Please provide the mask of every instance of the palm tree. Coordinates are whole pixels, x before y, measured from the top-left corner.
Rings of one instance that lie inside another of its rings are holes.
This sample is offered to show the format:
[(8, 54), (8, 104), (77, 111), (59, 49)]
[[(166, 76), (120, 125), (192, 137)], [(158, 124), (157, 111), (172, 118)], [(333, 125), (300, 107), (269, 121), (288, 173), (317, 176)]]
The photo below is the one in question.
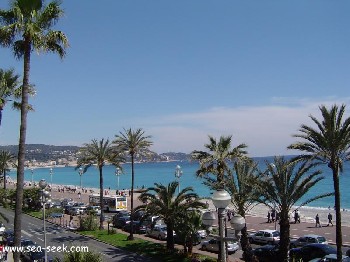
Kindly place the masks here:
[(83, 172), (85, 173), (90, 166), (96, 164), (99, 172), (100, 188), (100, 205), (101, 211), (100, 220), (100, 224), (99, 228), (103, 230), (103, 212), (104, 208), (103, 193), (103, 168), (107, 162), (117, 167), (121, 168), (120, 164), (125, 161), (116, 150), (116, 148), (112, 146), (111, 142), (107, 138), (107, 140), (102, 139), (98, 141), (94, 138), (90, 143), (86, 143), (80, 151), (80, 157), (78, 158), (76, 170), (83, 166)]
[(135, 157), (138, 155), (143, 156), (141, 155), (146, 155), (149, 153), (148, 149), (153, 144), (149, 139), (152, 137), (148, 136), (144, 136), (145, 132), (140, 128), (135, 130), (135, 131), (130, 128), (128, 130), (124, 129), (124, 132), (120, 132), (119, 135), (114, 136), (117, 138), (113, 142), (116, 146), (119, 151), (120, 152), (128, 154), (131, 158), (132, 175), (131, 188), (131, 225), (130, 234), (128, 238), (130, 240), (134, 240), (133, 233), (133, 218), (134, 208), (133, 204), (134, 186), (134, 165)]
[(10, 152), (1, 150), (3, 151), (0, 151), (0, 177), (4, 178), (3, 179), (4, 187), (5, 193), (6, 191), (6, 173), (10, 171), (10, 168), (14, 166), (15, 156), (10, 153)]
[[(260, 180), (258, 166), (258, 164), (249, 158), (244, 158), (246, 159), (239, 160), (234, 163), (233, 171), (231, 175), (227, 177), (226, 189), (230, 194), (232, 198), (231, 202), (233, 206), (235, 211), (240, 215), (245, 218), (247, 212), (252, 209), (252, 207), (256, 205), (257, 198), (258, 200), (260, 196), (258, 189), (257, 191), (254, 185), (258, 185)], [(248, 236), (247, 227), (245, 226), (242, 230), (241, 244), (243, 252), (243, 256), (246, 261), (251, 261), (252, 257), (252, 249), (248, 240)]]
[(176, 218), (174, 228), (175, 228), (176, 236), (177, 237), (181, 240), (184, 248), (184, 253), (190, 255), (191, 257), (192, 253), (193, 247), (194, 242), (198, 240), (198, 238), (197, 231), (201, 229), (202, 225), (202, 215), (200, 211), (194, 210), (189, 211), (187, 210), (183, 210), (183, 212), (178, 214)]
[(240, 158), (247, 153), (243, 150), (247, 147), (245, 144), (241, 144), (236, 147), (231, 149), (232, 136), (221, 136), (218, 142), (213, 136), (209, 136), (209, 144), (205, 144), (205, 146), (209, 152), (196, 150), (191, 153), (191, 159), (199, 161), (200, 167), (196, 172), (196, 176), (205, 178), (208, 180), (217, 180), (216, 187), (217, 185), (217, 189), (221, 189), (225, 187), (224, 175), (231, 173), (230, 168), (228, 164), (229, 161), (232, 161), (236, 158)]
[[(23, 59), (23, 79), (21, 97), (21, 118), (18, 159), (17, 180), (17, 188), (16, 203), (22, 203), (23, 197), (24, 169), (25, 151), (27, 124), (28, 100), (28, 91), (30, 87), (29, 77), (31, 53), (35, 50), (38, 52), (50, 52), (57, 53), (62, 59), (65, 54), (65, 48), (68, 47), (68, 41), (65, 35), (60, 31), (56, 31), (51, 29), (63, 14), (59, 1), (50, 2), (46, 7), (43, 3), (43, 0), (33, 0), (29, 1), (23, 0), (14, 0), (11, 5), (11, 9), (7, 10), (0, 10), (0, 45), (6, 47), (12, 48), (15, 57), (19, 59)], [(21, 205), (16, 205), (15, 211), (14, 228), (15, 235), (14, 246), (20, 246), (22, 209)], [(19, 262), (19, 253), (15, 252), (14, 257), (15, 261)]]
[[(315, 163), (303, 162), (296, 160), (287, 161), (282, 157), (275, 157), (273, 164), (266, 162), (267, 170), (263, 173), (267, 174), (260, 184), (260, 191), (261, 197), (260, 201), (271, 208), (274, 208), (280, 216), (279, 225), (280, 223), (280, 257), (278, 261), (288, 261), (288, 255), (290, 240), (290, 231), (289, 214), (294, 206), (297, 205), (300, 207), (305, 205), (315, 200), (332, 195), (332, 193), (324, 193), (310, 198), (307, 194), (311, 188), (315, 186), (319, 182), (324, 179), (319, 170), (315, 171), (311, 170), (315, 167)], [(300, 204), (296, 204), (301, 201), (304, 201)], [(309, 197), (305, 200), (301, 198)]]
[(18, 89), (18, 81), (19, 75), (14, 74), (14, 69), (6, 70), (0, 69), (0, 125), (1, 127), (2, 117), (2, 111), (9, 100), (10, 98), (14, 97), (16, 93), (16, 89)]
[(334, 189), (336, 221), (336, 234), (337, 256), (337, 260), (341, 261), (342, 254), (341, 250), (342, 246), (341, 211), (340, 205), (341, 199), (339, 184), (339, 173), (343, 173), (343, 162), (348, 161), (350, 156), (349, 148), (350, 146), (350, 118), (343, 119), (345, 111), (345, 105), (338, 106), (334, 104), (329, 110), (323, 104), (319, 108), (323, 118), (321, 122), (315, 116), (309, 116), (318, 128), (313, 128), (303, 124), (299, 130), (300, 134), (294, 135), (294, 137), (300, 138), (303, 140), (293, 144), (288, 147), (290, 149), (296, 149), (307, 153), (298, 157), (302, 159), (314, 161), (319, 164), (325, 164), (332, 170)]
[(178, 181), (174, 181), (165, 186), (161, 184), (155, 183), (155, 186), (149, 188), (138, 197), (144, 204), (139, 206), (136, 210), (145, 210), (146, 214), (153, 215), (157, 215), (164, 220), (167, 226), (167, 250), (172, 251), (174, 250), (174, 238), (173, 234), (175, 222), (175, 219), (185, 211), (200, 208), (205, 208), (207, 204), (200, 202), (198, 195), (194, 193), (192, 187), (187, 187), (183, 189), (177, 195), (176, 193), (178, 185)]

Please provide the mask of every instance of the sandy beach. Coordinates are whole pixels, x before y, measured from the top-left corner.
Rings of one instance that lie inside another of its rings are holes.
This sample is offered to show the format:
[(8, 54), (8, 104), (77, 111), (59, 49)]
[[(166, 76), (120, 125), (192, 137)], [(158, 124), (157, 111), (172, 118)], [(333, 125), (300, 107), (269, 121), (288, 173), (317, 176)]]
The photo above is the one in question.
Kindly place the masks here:
[[(88, 203), (89, 199), (89, 195), (93, 192), (94, 193), (99, 193), (99, 188), (82, 188), (85, 190), (82, 190), (78, 187), (71, 185), (59, 185), (53, 184), (51, 192), (52, 198), (54, 200), (62, 200), (66, 198), (70, 198), (77, 201)], [(335, 220), (335, 212), (333, 209), (323, 208), (316, 208), (307, 206), (305, 207), (295, 207), (292, 211), (298, 208), (301, 219), (301, 223), (302, 222), (314, 223), (316, 214), (319, 214), (320, 219), (322, 223), (328, 223), (327, 217), (330, 212), (333, 216), (333, 223)], [(260, 217), (263, 218), (267, 218), (267, 214), (270, 208), (262, 204), (258, 204), (246, 213), (250, 216)], [(342, 226), (350, 226), (350, 210), (342, 210)], [(210, 199), (202, 199), (203, 203), (208, 202), (209, 206), (209, 210), (215, 210), (215, 207)], [(134, 193), (134, 205), (136, 206), (142, 203), (137, 199), (140, 193)], [(76, 190), (75, 192), (66, 190), (63, 193), (60, 189), (69, 187)], [(14, 188), (15, 182), (10, 180), (8, 186)], [(108, 191), (108, 189), (105, 189), (106, 193), (111, 194), (115, 194), (115, 191)], [(128, 194), (128, 190), (125, 190), (125, 194), (128, 196), (128, 200), (130, 203), (130, 198)], [(25, 182), (25, 187), (31, 187), (32, 185), (29, 186), (29, 181)], [(291, 221), (293, 221), (293, 216), (291, 213)], [(234, 210), (230, 205), (228, 208)], [(79, 199), (79, 192), (81, 193)]]

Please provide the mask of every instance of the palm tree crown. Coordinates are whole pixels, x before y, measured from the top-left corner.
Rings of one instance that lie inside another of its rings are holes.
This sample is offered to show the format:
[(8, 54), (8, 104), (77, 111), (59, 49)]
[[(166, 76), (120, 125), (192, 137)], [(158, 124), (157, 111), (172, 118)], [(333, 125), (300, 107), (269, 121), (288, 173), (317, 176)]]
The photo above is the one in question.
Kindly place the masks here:
[(345, 105), (338, 106), (334, 104), (329, 110), (326, 106), (322, 105), (319, 108), (322, 115), (322, 121), (319, 121), (315, 116), (309, 116), (317, 127), (316, 129), (306, 125), (302, 125), (298, 132), (301, 132), (293, 137), (301, 138), (302, 141), (294, 143), (287, 148), (292, 149), (296, 149), (304, 152), (305, 153), (297, 158), (308, 160), (312, 160), (319, 164), (326, 164), (332, 170), (334, 189), (335, 202), (336, 220), (336, 230), (337, 258), (339, 262), (341, 259), (342, 237), (340, 203), (339, 172), (343, 172), (343, 163), (349, 160), (350, 154), (349, 150), (350, 144), (350, 118), (343, 119), (345, 111)]
[[(236, 147), (231, 149), (232, 136), (221, 136), (218, 142), (213, 136), (209, 136), (209, 144), (205, 145), (209, 152), (196, 150), (191, 153), (192, 159), (199, 161), (200, 167), (196, 172), (197, 176), (206, 178), (210, 180), (216, 179), (218, 183), (217, 185), (220, 189), (224, 187), (224, 176), (231, 173), (230, 168), (228, 164), (229, 161), (232, 161), (236, 158), (240, 158), (247, 153), (244, 149), (247, 147), (245, 144), (241, 144)], [(215, 178), (212, 177), (213, 174)]]
[(14, 166), (15, 156), (10, 153), (11, 152), (5, 151), (0, 151), (0, 176), (2, 177), (4, 185), (4, 189), (6, 190), (6, 173), (10, 171), (10, 168)]
[(179, 183), (175, 181), (170, 183), (166, 186), (157, 183), (153, 184), (156, 186), (149, 188), (138, 197), (142, 202), (147, 204), (139, 206), (138, 209), (142, 210), (146, 210), (147, 213), (153, 215), (158, 215), (163, 219), (167, 226), (167, 246), (168, 250), (174, 250), (174, 242), (173, 233), (175, 222), (176, 217), (186, 211), (190, 209), (205, 208), (205, 203), (200, 202), (197, 194), (192, 191), (194, 190), (190, 187), (187, 187), (181, 190), (177, 196), (176, 193), (177, 189)]

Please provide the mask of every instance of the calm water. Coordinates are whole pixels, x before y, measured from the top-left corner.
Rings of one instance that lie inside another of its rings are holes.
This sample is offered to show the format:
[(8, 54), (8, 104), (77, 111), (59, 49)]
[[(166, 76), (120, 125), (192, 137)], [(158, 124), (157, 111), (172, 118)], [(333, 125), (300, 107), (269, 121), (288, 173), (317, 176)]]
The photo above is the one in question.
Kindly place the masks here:
[[(206, 197), (210, 196), (210, 190), (202, 184), (202, 180), (196, 177), (195, 173), (198, 168), (198, 164), (186, 162), (163, 162), (159, 163), (139, 163), (135, 164), (135, 188), (144, 186), (147, 187), (153, 186), (155, 182), (165, 184), (175, 180), (174, 174), (176, 165), (180, 165), (182, 169), (183, 174), (180, 180), (180, 187), (182, 188), (190, 186), (194, 188), (195, 192), (201, 196)], [(52, 183), (66, 185), (80, 185), (80, 177), (77, 170), (72, 167), (58, 167), (53, 169)], [(342, 204), (342, 208), (350, 209), (350, 194), (349, 190), (350, 180), (350, 165), (348, 164), (344, 167), (344, 172), (340, 177), (340, 183)], [(322, 168), (325, 179), (317, 184), (313, 189), (308, 192), (308, 198), (319, 194), (333, 191), (333, 184), (332, 175), (328, 167), (318, 167)], [(82, 176), (82, 181), (83, 187), (99, 188), (99, 177), (97, 167), (92, 167)], [(115, 175), (115, 168), (112, 166), (106, 166), (103, 170), (105, 188), (109, 187), (114, 190), (117, 188), (117, 178)], [(119, 180), (119, 189), (130, 188), (131, 182), (131, 165), (126, 163), (123, 167), (124, 171)], [(49, 167), (34, 169), (33, 176), (34, 181), (38, 181), (41, 179), (45, 179), (50, 183), (51, 180)], [(311, 203), (309, 206), (326, 208), (329, 206), (334, 207), (334, 197), (329, 197)], [(25, 170), (25, 181), (31, 181), (31, 170)], [(258, 158), (257, 161), (262, 164), (267, 160), (270, 162), (271, 158)], [(9, 175), (13, 178), (17, 178), (14, 170)]]

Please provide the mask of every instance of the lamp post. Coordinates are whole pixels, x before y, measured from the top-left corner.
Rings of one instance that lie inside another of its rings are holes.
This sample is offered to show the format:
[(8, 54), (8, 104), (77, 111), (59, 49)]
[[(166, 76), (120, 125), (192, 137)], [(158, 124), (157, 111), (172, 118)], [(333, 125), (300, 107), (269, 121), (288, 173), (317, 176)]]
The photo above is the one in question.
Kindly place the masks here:
[(120, 168), (118, 166), (115, 171), (115, 174), (117, 178), (117, 190), (119, 193), (119, 178), (122, 173)]
[(235, 231), (235, 236), (239, 242), (240, 237), (240, 233), (241, 231), (245, 226), (246, 222), (244, 218), (245, 217), (240, 216), (239, 214), (235, 214), (231, 219), (230, 224), (231, 222), (231, 225)]
[(230, 239), (224, 237), (225, 230), (224, 225), (225, 214), (226, 214), (225, 208), (229, 205), (231, 201), (231, 197), (227, 191), (223, 190), (218, 190), (213, 193), (213, 195), (212, 200), (214, 205), (218, 210), (219, 233), (220, 246), (219, 247), (219, 256), (218, 261), (222, 262), (226, 262), (226, 247), (225, 249), (226, 243), (224, 242)]
[(44, 247), (45, 261), (49, 261), (47, 259), (47, 253), (46, 246), (47, 248), (46, 231), (46, 225), (45, 210), (46, 204), (50, 202), (51, 200), (51, 196), (49, 192), (44, 189), (47, 187), (47, 181), (46, 183), (45, 179), (41, 179), (39, 183), (39, 187), (41, 188), (41, 202), (43, 209), (43, 222), (44, 240)]
[(51, 186), (51, 191), (52, 189), (52, 182), (53, 172), (53, 168), (50, 168), (50, 172)]
[(34, 186), (33, 182), (33, 178), (34, 170), (33, 168), (30, 168), (31, 174), (31, 182), (32, 186)]
[(175, 169), (175, 177), (178, 182), (178, 193), (180, 193), (180, 179), (183, 174), (183, 172), (180, 165), (177, 165)]
[(83, 168), (80, 167), (78, 172), (80, 177), (80, 189), (82, 189), (82, 176), (84, 172), (83, 173)]

